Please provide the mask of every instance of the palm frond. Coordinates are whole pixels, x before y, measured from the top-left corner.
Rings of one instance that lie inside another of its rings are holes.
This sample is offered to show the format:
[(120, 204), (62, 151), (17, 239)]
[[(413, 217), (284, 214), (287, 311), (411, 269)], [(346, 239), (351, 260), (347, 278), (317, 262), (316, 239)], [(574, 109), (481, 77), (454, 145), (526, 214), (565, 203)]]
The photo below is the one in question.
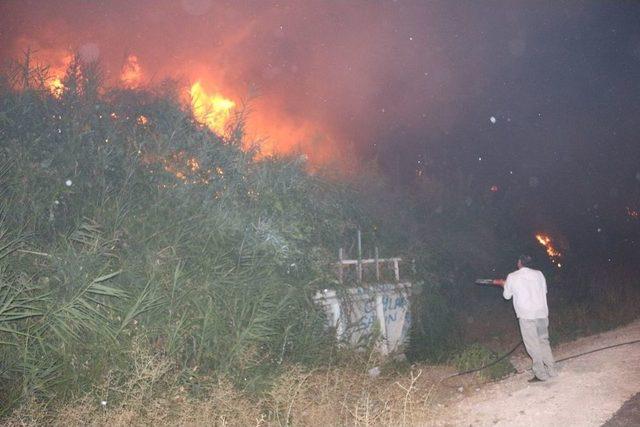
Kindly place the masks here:
[(126, 300), (128, 296), (126, 292), (115, 287), (105, 285), (102, 283), (119, 275), (122, 271), (115, 271), (101, 276), (81, 287), (65, 302), (59, 305), (50, 304), (51, 309), (44, 315), (44, 321), (40, 327), (38, 335), (44, 335), (49, 328), (60, 340), (66, 343), (82, 340), (82, 333), (88, 333), (113, 339), (115, 335), (115, 330), (102, 307), (108, 307), (106, 302), (95, 299), (96, 296), (105, 297), (121, 300)]
[(129, 309), (124, 314), (119, 328), (116, 335), (118, 335), (136, 318), (146, 313), (152, 312), (166, 305), (166, 299), (161, 295), (157, 295), (153, 285), (154, 284), (152, 280), (147, 282), (145, 287), (138, 295)]

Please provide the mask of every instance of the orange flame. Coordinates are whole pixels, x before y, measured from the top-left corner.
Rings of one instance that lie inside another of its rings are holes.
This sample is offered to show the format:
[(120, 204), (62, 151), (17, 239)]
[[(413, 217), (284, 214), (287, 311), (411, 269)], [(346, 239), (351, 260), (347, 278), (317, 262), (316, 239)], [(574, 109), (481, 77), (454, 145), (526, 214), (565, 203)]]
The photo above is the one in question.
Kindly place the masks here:
[[(259, 148), (255, 158), (260, 158), (276, 154), (304, 154), (309, 166), (322, 164), (335, 159), (335, 135), (325, 129), (321, 129), (317, 123), (309, 119), (290, 116), (265, 98), (255, 99), (255, 111), (247, 121), (245, 130), (246, 134), (243, 148), (248, 149)], [(189, 105), (195, 119), (201, 124), (207, 127), (220, 136), (228, 136), (229, 125), (238, 108), (236, 101), (224, 95), (236, 94), (232, 86), (221, 86), (211, 91), (206, 82), (219, 82), (225, 80), (219, 76), (210, 76), (207, 69), (200, 70), (196, 68), (187, 73), (192, 84), (185, 88), (183, 101)], [(38, 56), (40, 62), (52, 64), (49, 68), (49, 77), (46, 87), (54, 96), (61, 97), (65, 89), (63, 83), (67, 68), (74, 58), (73, 54), (65, 50), (54, 50)], [(132, 89), (139, 88), (144, 82), (145, 73), (138, 55), (132, 53), (127, 55), (119, 73), (115, 74), (116, 80), (111, 82), (123, 88)], [(148, 117), (138, 116), (133, 118), (138, 125), (147, 125), (149, 121)], [(121, 119), (113, 114), (112, 119)]]
[(62, 57), (56, 61), (56, 66), (50, 66), (48, 70), (49, 77), (46, 83), (47, 88), (53, 96), (57, 98), (61, 97), (64, 90), (64, 85), (62, 81), (64, 79), (67, 69), (73, 58), (72, 54), (67, 53)]
[(558, 267), (561, 267), (561, 264), (558, 259), (562, 257), (562, 253), (554, 247), (551, 238), (547, 234), (539, 233), (535, 235), (537, 240), (540, 244), (546, 248), (547, 254), (553, 263), (556, 263)]
[(61, 97), (64, 90), (64, 86), (61, 80), (61, 78), (57, 77), (53, 77), (55, 78), (50, 79), (48, 83), (48, 88), (52, 95), (57, 98)]
[(143, 74), (142, 69), (138, 61), (138, 57), (133, 54), (129, 54), (122, 68), (120, 76), (120, 80), (124, 87), (132, 89), (140, 86), (142, 79)]
[(191, 86), (189, 93), (191, 97), (191, 105), (193, 113), (197, 120), (206, 125), (213, 131), (220, 135), (224, 135), (225, 131), (225, 127), (230, 117), (235, 104), (232, 100), (225, 98), (218, 93), (208, 94), (203, 88), (199, 80)]
[[(303, 118), (293, 118), (263, 98), (255, 100), (255, 110), (246, 124), (246, 135), (244, 149), (260, 148), (255, 157), (260, 158), (276, 154), (303, 154), (309, 160), (308, 165), (318, 165), (334, 159), (334, 136), (331, 132), (321, 128), (314, 121)], [(187, 74), (193, 84), (185, 88), (183, 101), (188, 103), (195, 119), (220, 136), (228, 136), (230, 122), (237, 109), (237, 103), (226, 95), (235, 93), (232, 86), (221, 86), (215, 90), (209, 90), (207, 82), (214, 81), (218, 82), (225, 79), (208, 75), (209, 71), (196, 68)], [(54, 96), (61, 97), (65, 89), (63, 82), (68, 67), (74, 56), (69, 51), (57, 50), (38, 56), (40, 62), (52, 64), (49, 68), (49, 77), (46, 87)], [(131, 89), (139, 88), (144, 82), (145, 73), (138, 55), (132, 53), (127, 55), (120, 69), (120, 73), (115, 75), (117, 80), (112, 82), (122, 88)], [(139, 116), (134, 118), (138, 125), (148, 125), (149, 117)], [(111, 119), (116, 120), (120, 118), (114, 114)]]

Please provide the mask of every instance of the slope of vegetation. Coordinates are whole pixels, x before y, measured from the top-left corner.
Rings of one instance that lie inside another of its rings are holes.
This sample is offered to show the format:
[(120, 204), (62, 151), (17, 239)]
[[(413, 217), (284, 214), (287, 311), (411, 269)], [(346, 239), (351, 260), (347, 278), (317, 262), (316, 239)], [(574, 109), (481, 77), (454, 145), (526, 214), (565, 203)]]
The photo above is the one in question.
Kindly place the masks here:
[[(62, 90), (54, 96), (46, 86), (46, 68), (30, 65), (28, 59), (8, 69), (0, 82), (0, 417), (16, 410), (16, 424), (49, 422), (45, 415), (52, 407), (59, 421), (83, 424), (88, 418), (106, 424), (104, 406), (119, 407), (120, 423), (144, 422), (147, 402), (155, 402), (154, 423), (176, 418), (160, 402), (179, 402), (183, 417), (197, 410), (204, 416), (185, 423), (216, 419), (223, 424), (231, 419), (245, 425), (261, 418), (286, 425), (293, 415), (314, 421), (314, 410), (331, 414), (328, 423), (347, 423), (378, 410), (379, 421), (407, 417), (415, 372), (393, 397), (399, 406), (387, 406), (386, 386), (369, 395), (370, 379), (363, 374), (376, 360), (367, 353), (352, 355), (337, 347), (311, 297), (319, 289), (338, 286), (332, 266), (339, 247), (352, 248), (356, 229), (362, 230), (366, 241), (386, 253), (404, 257), (403, 274), (413, 282), (413, 328), (408, 357), (444, 361), (466, 344), (473, 319), (513, 319), (507, 303), (495, 314), (497, 294), (468, 287), (477, 276), (495, 274), (489, 265), (508, 266), (517, 253), (509, 242), (508, 221), (495, 225), (499, 208), (486, 201), (470, 213), (454, 181), (444, 185), (434, 182), (411, 203), (410, 195), (390, 190), (374, 172), (339, 181), (327, 173), (308, 173), (303, 159), (296, 157), (260, 158), (244, 139), (241, 116), (228, 130), (227, 136), (216, 135), (198, 123), (180, 101), (178, 85), (170, 82), (145, 90), (104, 89), (97, 64), (71, 63)], [(595, 286), (582, 305), (573, 304), (565, 310), (573, 316), (597, 298), (613, 297)], [(352, 367), (344, 372), (335, 367), (347, 359)], [(309, 401), (292, 404), (304, 390)], [(81, 404), (66, 411), (66, 403), (79, 399)], [(445, 213), (431, 214), (433, 206), (443, 206)], [(365, 388), (354, 390), (353, 377)], [(560, 325), (569, 330), (574, 323), (568, 320)], [(227, 402), (235, 402), (239, 409), (229, 410)], [(339, 401), (344, 410), (331, 412)], [(309, 409), (316, 395), (318, 408)], [(322, 372), (307, 380), (315, 368)]]
[(195, 390), (200, 376), (228, 376), (245, 389), (255, 389), (284, 363), (312, 363), (333, 346), (323, 330), (323, 318), (309, 299), (314, 290), (333, 284), (330, 262), (345, 233), (362, 221), (349, 190), (305, 172), (303, 163), (295, 158), (273, 158), (256, 161), (254, 152), (241, 150), (242, 130), (239, 124), (227, 139), (214, 134), (194, 121), (169, 86), (158, 91), (104, 91), (99, 84), (99, 69), (72, 63), (59, 98), (53, 96), (44, 88), (39, 69), (23, 68), (2, 83), (0, 121), (3, 135), (0, 156), (2, 199), (0, 226), (2, 276), (0, 320), (3, 403), (34, 397), (69, 397), (103, 383), (115, 394), (134, 366), (137, 349), (167, 359), (181, 374), (180, 381)]

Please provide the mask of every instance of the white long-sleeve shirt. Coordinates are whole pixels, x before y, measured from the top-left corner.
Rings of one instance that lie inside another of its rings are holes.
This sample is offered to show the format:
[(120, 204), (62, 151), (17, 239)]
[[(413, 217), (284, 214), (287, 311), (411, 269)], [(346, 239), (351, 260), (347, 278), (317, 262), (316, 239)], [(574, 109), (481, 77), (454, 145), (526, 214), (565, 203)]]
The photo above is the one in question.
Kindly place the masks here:
[(517, 317), (523, 319), (535, 319), (548, 317), (547, 295), (547, 287), (545, 278), (541, 271), (536, 270), (525, 267), (523, 267), (518, 270), (509, 274), (505, 282), (503, 293), (504, 299), (511, 299), (513, 296), (513, 304)]

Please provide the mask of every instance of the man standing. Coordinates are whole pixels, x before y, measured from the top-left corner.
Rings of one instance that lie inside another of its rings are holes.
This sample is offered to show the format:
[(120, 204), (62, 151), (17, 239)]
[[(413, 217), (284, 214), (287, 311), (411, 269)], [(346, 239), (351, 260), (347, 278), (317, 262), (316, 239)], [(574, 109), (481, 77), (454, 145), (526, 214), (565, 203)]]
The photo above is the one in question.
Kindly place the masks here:
[(530, 268), (532, 258), (527, 255), (520, 255), (517, 264), (518, 270), (509, 274), (506, 281), (496, 280), (496, 284), (504, 287), (503, 296), (506, 300), (513, 298), (513, 305), (518, 319), (523, 342), (528, 353), (532, 359), (534, 377), (529, 382), (545, 381), (556, 376), (555, 364), (549, 343), (548, 324), (547, 287), (545, 278), (541, 271)]

